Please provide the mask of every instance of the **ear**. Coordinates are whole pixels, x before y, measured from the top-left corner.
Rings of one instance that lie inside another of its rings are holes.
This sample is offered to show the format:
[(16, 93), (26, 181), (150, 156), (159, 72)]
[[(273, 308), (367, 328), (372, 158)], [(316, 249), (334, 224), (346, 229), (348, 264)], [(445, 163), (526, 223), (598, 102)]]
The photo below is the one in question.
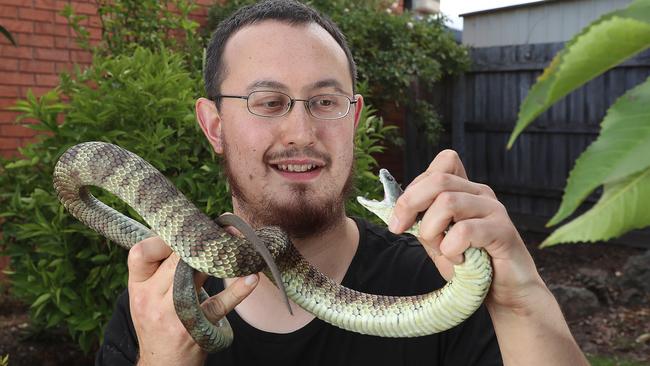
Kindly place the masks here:
[(196, 118), (204, 134), (217, 154), (223, 154), (223, 143), (221, 137), (222, 136), (221, 129), (222, 127), (220, 115), (214, 102), (205, 98), (199, 98), (195, 104), (195, 110)]
[(361, 113), (364, 105), (363, 96), (359, 94), (356, 94), (355, 96), (357, 103), (354, 104), (355, 108), (354, 115), (354, 127), (355, 131), (358, 126), (360, 117), (361, 117)]

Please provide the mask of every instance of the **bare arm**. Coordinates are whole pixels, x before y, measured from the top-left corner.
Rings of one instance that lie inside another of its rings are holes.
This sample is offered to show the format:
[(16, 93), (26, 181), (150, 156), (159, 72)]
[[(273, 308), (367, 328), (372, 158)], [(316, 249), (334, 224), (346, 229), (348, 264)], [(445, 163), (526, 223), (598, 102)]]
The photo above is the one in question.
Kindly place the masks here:
[(530, 304), (512, 307), (496, 305), (492, 302), (488, 302), (487, 306), (494, 323), (495, 331), (498, 338), (503, 359), (506, 365), (590, 365), (586, 359), (573, 338), (557, 302), (543, 283), (535, 290), (533, 288), (528, 298)]

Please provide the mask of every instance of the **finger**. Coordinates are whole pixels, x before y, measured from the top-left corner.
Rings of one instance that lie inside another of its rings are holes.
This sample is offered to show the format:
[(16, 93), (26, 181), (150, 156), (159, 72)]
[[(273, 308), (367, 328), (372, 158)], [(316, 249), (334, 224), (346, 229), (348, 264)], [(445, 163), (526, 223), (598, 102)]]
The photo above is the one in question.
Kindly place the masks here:
[(172, 285), (174, 278), (174, 274), (180, 258), (176, 253), (173, 253), (161, 263), (157, 271), (151, 276), (147, 282), (147, 286), (149, 289), (161, 294), (172, 291)]
[(151, 237), (139, 242), (130, 249), (127, 262), (129, 273), (129, 282), (136, 283), (146, 281), (156, 272), (163, 261), (171, 255), (172, 251), (160, 237)]
[(437, 256), (432, 258), (438, 270), (445, 280), (448, 281), (453, 277), (454, 273), (454, 263), (450, 262), (446, 257), (442, 256)]
[(453, 174), (466, 179), (468, 178), (465, 169), (457, 152), (450, 149), (446, 149), (437, 154), (437, 155), (434, 159), (430, 164), (426, 171), (428, 173), (439, 172)]
[(253, 291), (259, 281), (259, 278), (257, 274), (252, 274), (245, 277), (239, 278), (227, 287), (225, 290), (203, 302), (201, 306), (205, 314), (209, 321), (215, 324), (227, 314), (231, 311)]
[[(222, 226), (223, 229), (233, 236), (242, 237), (244, 236), (238, 229), (233, 226), (229, 225), (225, 225), (227, 226)], [(228, 215), (232, 215), (232, 213), (230, 212), (225, 212), (220, 216)]]
[(194, 279), (195, 287), (196, 289), (200, 289), (211, 275), (197, 271), (195, 271)]
[(415, 222), (419, 213), (427, 210), (440, 193), (449, 191), (454, 192), (465, 192), (477, 195), (489, 194), (484, 190), (487, 186), (469, 181), (461, 177), (447, 173), (431, 173), (422, 177), (416, 182), (410, 184), (402, 195), (397, 200), (393, 213), (394, 220), (391, 221), (394, 226), (390, 225), (393, 232), (398, 233), (411, 227)]
[(490, 198), (475, 195), (464, 192), (452, 192), (446, 191), (439, 194), (436, 199), (427, 210), (424, 215), (420, 224), (419, 236), (429, 243), (434, 243), (441, 238), (440, 235), (444, 233), (452, 223), (456, 225), (464, 220), (476, 218), (481, 218), (486, 217), (500, 210), (500, 205), (497, 201)]
[(490, 218), (484, 219), (472, 219), (464, 220), (455, 224), (449, 231), (440, 244), (440, 250), (444, 256), (451, 259), (455, 263), (459, 263), (453, 259), (458, 258), (468, 247), (487, 247), (492, 246), (497, 242), (499, 237), (503, 237), (503, 227)]
[(430, 164), (426, 170), (411, 181), (411, 184), (414, 184), (425, 178), (432, 173), (446, 173), (455, 175), (467, 179), (466, 173), (459, 156), (454, 150), (447, 149), (440, 152)]

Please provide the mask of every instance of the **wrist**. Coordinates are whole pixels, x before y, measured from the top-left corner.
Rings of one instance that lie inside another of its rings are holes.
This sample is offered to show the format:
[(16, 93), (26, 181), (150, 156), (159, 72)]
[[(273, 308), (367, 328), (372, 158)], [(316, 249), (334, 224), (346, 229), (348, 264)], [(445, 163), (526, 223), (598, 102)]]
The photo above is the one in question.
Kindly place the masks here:
[(503, 302), (492, 298), (485, 303), (491, 318), (505, 365), (589, 365), (571, 333), (557, 301), (546, 285), (541, 280), (527, 288), (521, 297), (512, 297)]
[(545, 314), (550, 310), (556, 308), (560, 311), (559, 306), (553, 295), (539, 275), (527, 281), (526, 286), (522, 286), (514, 290), (506, 289), (493, 288), (486, 300), (486, 306), (492, 317), (499, 315), (503, 316), (507, 315), (521, 317), (533, 317), (537, 314)]

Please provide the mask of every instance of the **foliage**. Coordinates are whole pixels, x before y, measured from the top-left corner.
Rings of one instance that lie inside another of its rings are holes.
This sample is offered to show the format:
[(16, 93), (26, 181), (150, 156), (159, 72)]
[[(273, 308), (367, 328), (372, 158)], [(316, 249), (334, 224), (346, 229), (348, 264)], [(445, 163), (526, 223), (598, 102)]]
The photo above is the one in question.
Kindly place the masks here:
[[(65, 326), (86, 352), (96, 346), (113, 308), (115, 298), (127, 286), (126, 252), (84, 226), (66, 212), (54, 194), (51, 174), (56, 160), (68, 147), (83, 141), (99, 140), (114, 143), (134, 152), (150, 162), (161, 171), (202, 210), (212, 217), (232, 209), (228, 189), (220, 163), (194, 121), (193, 103), (202, 92), (200, 37), (194, 35), (196, 24), (186, 19), (191, 6), (179, 1), (166, 2), (117, 0), (98, 3), (103, 25), (102, 42), (90, 47), (88, 31), (82, 26), (83, 19), (67, 7), (64, 12), (78, 35), (80, 44), (94, 53), (93, 64), (85, 70), (76, 69), (73, 75), (62, 74), (59, 87), (37, 98), (30, 91), (26, 99), (17, 103), (15, 109), (22, 113), (18, 120), (39, 133), (35, 142), (20, 149), (21, 157), (0, 160), (0, 232), (0, 254), (9, 256), (11, 261), (7, 273), (12, 283), (12, 295), (31, 305), (31, 319), (35, 326), (42, 328)], [(371, 154), (381, 150), (381, 145), (394, 128), (385, 126), (368, 106), (357, 129), (355, 153), (357, 164), (356, 195), (377, 195), (380, 186), (377, 179), (369, 171), (377, 165)], [(92, 192), (105, 203), (136, 218), (137, 214), (125, 204), (108, 193), (97, 189)], [(353, 199), (349, 206), (352, 215), (366, 216)], [(180, 14), (166, 10), (170, 4), (181, 10)], [(186, 32), (180, 39), (174, 31)]]
[[(181, 57), (166, 51), (153, 52), (139, 48), (132, 56), (120, 56), (110, 59), (96, 57), (91, 68), (73, 78), (64, 78), (60, 89), (52, 91), (39, 98), (29, 94), (26, 100), (18, 102), (16, 109), (23, 112), (23, 117), (35, 119), (38, 123), (25, 125), (42, 132), (39, 141), (20, 150), (22, 157), (3, 164), (7, 173), (0, 177), (2, 211), (5, 254), (11, 257), (10, 273), (13, 294), (31, 305), (31, 318), (38, 326), (51, 327), (64, 323), (86, 351), (97, 339), (112, 310), (116, 295), (126, 286), (126, 251), (108, 243), (66, 213), (51, 188), (51, 172), (57, 158), (65, 149), (81, 141), (100, 140), (115, 143), (139, 154), (157, 167), (209, 214), (215, 215), (230, 207), (224, 196), (225, 184), (216, 160), (194, 122), (193, 105), (200, 82), (186, 71)], [(99, 193), (101, 200), (125, 211), (125, 205), (107, 194)], [(61, 102), (63, 96), (70, 100), (65, 104)], [(64, 123), (56, 123), (61, 114)]]
[(8, 366), (9, 364), (9, 354), (6, 354), (8, 355), (0, 356), (0, 366)]
[[(455, 42), (452, 36), (446, 29), (442, 18), (433, 16), (417, 18), (408, 13), (398, 14), (387, 7), (386, 1), (370, 0), (361, 1), (343, 0), (308, 0), (308, 4), (312, 5), (331, 18), (341, 29), (346, 36), (358, 68), (358, 81), (368, 85), (366, 98), (370, 103), (380, 109), (391, 104), (408, 106), (414, 111), (421, 128), (428, 136), (431, 141), (435, 140), (440, 130), (439, 120), (430, 103), (422, 101), (416, 104), (409, 91), (413, 79), (420, 78), (426, 81), (426, 86), (430, 87), (444, 76), (460, 73), (468, 67), (469, 61), (467, 50)], [(218, 3), (209, 10), (209, 26), (212, 30), (224, 19), (241, 6), (257, 2), (253, 0), (231, 0), (222, 5)]]
[(92, 51), (106, 57), (113, 55), (130, 54), (137, 48), (159, 49), (164, 48), (176, 51), (184, 56), (190, 69), (200, 71), (202, 64), (202, 52), (203, 38), (198, 31), (199, 24), (189, 18), (189, 14), (197, 8), (192, 1), (180, 0), (98, 0), (98, 12), (102, 27), (102, 42), (95, 46), (91, 46), (89, 31), (82, 24), (88, 17), (76, 14), (70, 4), (66, 4), (61, 14), (67, 18), (69, 23), (77, 35), (77, 43), (84, 49)]
[[(31, 304), (32, 320), (38, 325), (50, 328), (64, 323), (85, 351), (91, 349), (100, 336), (112, 310), (114, 300), (126, 285), (126, 253), (69, 216), (58, 201), (51, 187), (51, 172), (56, 160), (68, 147), (83, 141), (99, 140), (114, 143), (134, 152), (149, 161), (168, 177), (201, 209), (212, 217), (232, 210), (227, 186), (219, 163), (194, 121), (193, 102), (199, 94), (200, 76), (188, 73), (180, 56), (168, 51), (153, 52), (145, 49), (136, 49), (133, 55), (110, 58), (96, 57), (91, 68), (72, 77), (64, 77), (60, 87), (39, 98), (29, 94), (26, 100), (18, 102), (16, 109), (24, 113), (20, 117), (36, 120), (35, 124), (25, 125), (42, 133), (37, 142), (20, 150), (22, 157), (2, 163), (7, 174), (1, 174), (0, 214), (5, 220), (0, 228), (4, 233), (5, 254), (10, 256), (13, 295)], [(372, 115), (372, 110), (365, 110), (356, 136), (359, 194), (367, 195), (376, 192), (377, 178), (367, 172), (377, 164), (369, 154), (379, 151), (384, 136), (391, 128), (383, 126), (382, 121)], [(118, 199), (105, 192), (94, 191), (101, 200), (135, 217), (136, 213)], [(353, 213), (361, 211), (353, 207)]]
[(0, 33), (12, 43), (12, 45), (16, 46), (16, 43), (13, 37), (10, 32), (6, 30), (7, 29), (2, 26), (0, 26)]
[[(604, 185), (604, 192), (597, 203), (588, 211), (551, 234), (541, 245), (546, 246), (567, 242), (607, 240), (621, 235), (628, 231), (650, 225), (650, 214), (647, 209), (650, 204), (650, 161), (646, 158), (650, 152), (650, 113), (647, 108), (650, 101), (650, 78), (636, 87), (628, 91), (611, 106), (601, 124), (600, 135), (577, 160), (569, 176), (560, 208), (547, 225), (555, 225), (572, 214), (590, 193), (600, 186)], [(532, 88), (521, 106), (518, 120), (507, 147), (512, 145), (517, 136), (538, 116), (554, 103), (583, 84), (633, 55), (650, 47), (650, 3), (646, 0), (636, 0), (626, 8), (605, 15), (592, 23), (576, 36), (558, 53)]]
[(385, 126), (381, 117), (375, 115), (375, 111), (371, 106), (366, 106), (362, 111), (359, 123), (355, 137), (355, 167), (356, 171), (355, 180), (355, 191), (352, 198), (347, 201), (346, 209), (348, 216), (362, 217), (375, 222), (381, 225), (385, 225), (377, 216), (371, 213), (357, 202), (355, 198), (358, 195), (369, 197), (371, 196), (378, 197), (383, 195), (383, 190), (377, 176), (372, 172), (378, 165), (372, 154), (382, 153), (385, 148), (382, 144), (384, 140), (391, 137), (396, 131), (397, 127), (393, 126)]

